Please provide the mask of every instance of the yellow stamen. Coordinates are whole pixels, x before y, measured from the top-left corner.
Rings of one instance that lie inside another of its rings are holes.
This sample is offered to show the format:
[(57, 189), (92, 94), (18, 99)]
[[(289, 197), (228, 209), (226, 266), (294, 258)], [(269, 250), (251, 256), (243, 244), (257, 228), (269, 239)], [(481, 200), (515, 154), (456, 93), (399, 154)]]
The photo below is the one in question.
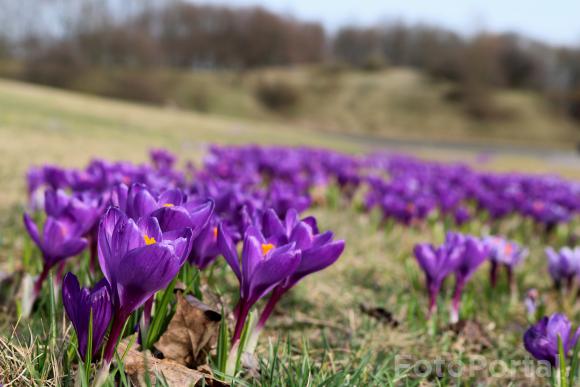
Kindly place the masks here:
[(171, 203), (166, 203), (162, 205), (164, 206), (162, 207), (172, 207), (175, 205)]
[(266, 255), (269, 251), (275, 247), (273, 244), (268, 243), (266, 244), (262, 244), (262, 251), (263, 255)]
[(219, 228), (215, 227), (213, 229), (213, 235), (214, 239), (217, 239), (218, 233), (218, 229)]
[(148, 235), (144, 235), (144, 240), (147, 246), (148, 245), (155, 244), (156, 242), (155, 238), (153, 237), (149, 237)]

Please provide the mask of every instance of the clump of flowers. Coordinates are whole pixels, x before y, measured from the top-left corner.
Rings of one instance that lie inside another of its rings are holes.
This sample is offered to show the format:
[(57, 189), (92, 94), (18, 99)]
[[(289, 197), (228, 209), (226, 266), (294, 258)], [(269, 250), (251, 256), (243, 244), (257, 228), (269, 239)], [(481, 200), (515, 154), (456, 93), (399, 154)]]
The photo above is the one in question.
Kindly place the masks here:
[(575, 385), (576, 375), (572, 374), (568, 376), (567, 368), (565, 362), (568, 357), (571, 350), (577, 345), (580, 334), (580, 328), (573, 329), (570, 321), (564, 314), (556, 313), (552, 315), (544, 317), (535, 324), (529, 327), (526, 331), (523, 337), (524, 348), (537, 360), (548, 362), (555, 372), (555, 378), (553, 378), (553, 385), (557, 386), (568, 385)]
[(489, 249), (489, 258), (491, 263), (490, 272), (490, 282), (492, 287), (496, 287), (498, 275), (498, 270), (503, 267), (507, 274), (508, 283), (511, 290), (512, 294), (516, 294), (516, 283), (514, 277), (514, 270), (525, 258), (528, 254), (528, 250), (517, 243), (498, 236), (490, 236), (484, 240)]
[(580, 246), (573, 249), (569, 247), (564, 247), (557, 251), (551, 247), (547, 247), (545, 251), (548, 261), (548, 270), (556, 288), (560, 289), (563, 282), (568, 289), (572, 287), (574, 279), (580, 272)]
[(455, 286), (450, 311), (450, 323), (458, 323), (461, 299), (464, 288), (475, 272), (486, 259), (489, 251), (483, 242), (478, 238), (468, 235), (449, 232), (442, 246), (436, 247), (429, 244), (419, 244), (415, 246), (415, 256), (426, 277), (427, 288), (429, 295), (429, 305), (428, 318), (436, 311), (437, 299), (442, 283), (449, 275), (454, 274), (455, 278)]

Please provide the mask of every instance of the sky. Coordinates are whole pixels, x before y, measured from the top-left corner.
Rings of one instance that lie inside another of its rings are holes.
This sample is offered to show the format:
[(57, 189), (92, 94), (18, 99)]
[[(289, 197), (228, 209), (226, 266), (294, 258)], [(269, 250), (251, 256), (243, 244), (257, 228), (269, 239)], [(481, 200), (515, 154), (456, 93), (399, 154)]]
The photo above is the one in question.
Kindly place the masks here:
[(411, 23), (426, 22), (446, 27), (467, 34), (485, 30), (497, 32), (513, 31), (554, 44), (580, 46), (580, 0), (293, 0), (202, 0), (201, 3), (240, 6), (261, 5), (271, 10), (291, 15), (301, 19), (321, 22), (332, 32), (342, 25), (351, 24), (359, 25), (370, 24), (386, 20), (399, 20)]

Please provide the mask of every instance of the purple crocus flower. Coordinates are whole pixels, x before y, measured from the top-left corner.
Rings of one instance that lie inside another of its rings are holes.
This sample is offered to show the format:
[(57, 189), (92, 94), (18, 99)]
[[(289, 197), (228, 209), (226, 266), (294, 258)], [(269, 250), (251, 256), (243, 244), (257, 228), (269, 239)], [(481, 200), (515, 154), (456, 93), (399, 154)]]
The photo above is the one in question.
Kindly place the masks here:
[(479, 239), (469, 235), (464, 235), (457, 233), (448, 233), (446, 243), (449, 249), (457, 249), (460, 253), (455, 254), (456, 260), (453, 264), (456, 282), (452, 303), (450, 319), (451, 324), (459, 321), (459, 310), (462, 292), (465, 285), (482, 263), (486, 260), (489, 253), (489, 248)]
[(62, 290), (63, 303), (66, 313), (74, 328), (77, 336), (78, 348), (81, 358), (86, 362), (89, 330), (92, 313), (92, 357), (98, 353), (112, 317), (112, 301), (109, 288), (109, 285), (105, 279), (101, 280), (93, 289), (81, 288), (76, 276), (69, 272), (64, 278)]
[(312, 217), (299, 220), (297, 210), (288, 210), (283, 223), (273, 210), (268, 210), (264, 215), (262, 224), (263, 238), (262, 243), (295, 243), (297, 248), (301, 250), (301, 256), (300, 263), (294, 272), (290, 274), (287, 278), (275, 287), (261, 315), (256, 327), (258, 331), (262, 329), (277, 303), (283, 295), (305, 277), (311, 274), (322, 270), (333, 264), (340, 256), (344, 250), (345, 244), (343, 240), (333, 241), (333, 234), (330, 230), (319, 235), (316, 219)]
[(558, 338), (560, 336), (565, 354), (566, 354), (575, 346), (580, 334), (580, 328), (573, 332), (571, 323), (565, 315), (557, 313), (548, 317), (544, 317), (538, 322), (530, 327), (525, 333), (523, 339), (526, 350), (535, 358), (542, 361), (548, 361), (553, 368), (558, 366)]
[(538, 309), (539, 293), (537, 289), (533, 288), (527, 291), (524, 303), (526, 309), (528, 320), (535, 320), (536, 313)]
[(235, 309), (236, 319), (236, 325), (232, 339), (232, 349), (238, 343), (243, 328), (251, 308), (255, 303), (273, 290), (279, 283), (287, 278), (295, 271), (300, 263), (300, 250), (297, 250), (294, 242), (279, 246), (267, 242), (262, 234), (253, 226), (248, 227), (245, 234), (241, 258), (241, 263), (234, 245), (230, 237), (221, 225), (218, 230), (218, 244), (223, 255), (237, 277), (240, 284), (240, 297), (239, 302)]
[(520, 264), (523, 259), (527, 256), (528, 250), (522, 247), (515, 242), (507, 240), (503, 238), (495, 236), (486, 237), (484, 241), (489, 248), (489, 258), (491, 262), (490, 277), (491, 286), (495, 288), (497, 281), (497, 273), (499, 266), (503, 266), (506, 268), (508, 277), (508, 282), (512, 291), (515, 291), (515, 282), (513, 278), (513, 271), (515, 267)]
[(44, 183), (49, 187), (56, 189), (69, 187), (71, 178), (70, 175), (70, 171), (65, 170), (61, 167), (50, 165), (46, 165), (42, 169), (43, 171)]
[(192, 240), (192, 232), (190, 228), (163, 233), (156, 218), (152, 217), (142, 218), (136, 223), (117, 208), (109, 208), (100, 223), (98, 243), (99, 259), (101, 269), (111, 288), (114, 308), (114, 317), (108, 343), (105, 350), (105, 362), (111, 362), (117, 340), (129, 315), (142, 305), (159, 290), (166, 287), (177, 274), (190, 253)]
[(39, 295), (43, 283), (52, 267), (68, 258), (75, 256), (82, 252), (87, 247), (87, 240), (79, 236), (76, 231), (76, 225), (67, 220), (61, 220), (50, 216), (46, 218), (43, 229), (42, 237), (35, 222), (29, 215), (24, 213), (23, 218), (26, 229), (32, 239), (39, 248), (42, 254), (43, 260), (43, 269), (35, 284), (34, 293), (35, 297)]
[(456, 208), (453, 213), (454, 220), (457, 225), (460, 226), (466, 223), (471, 219), (471, 215), (469, 211), (466, 207), (461, 206), (461, 207)]
[(193, 238), (196, 238), (202, 230), (208, 223), (213, 213), (215, 205), (212, 199), (202, 201), (198, 200), (194, 200), (182, 203), (178, 197), (167, 198), (167, 195), (162, 194), (161, 197), (166, 196), (165, 200), (170, 201), (151, 213), (150, 216), (157, 218), (161, 229), (165, 232), (187, 228), (191, 228), (193, 232)]
[(565, 280), (568, 287), (570, 287), (574, 278), (580, 269), (580, 246), (573, 249), (569, 247), (564, 247), (558, 251), (555, 251), (552, 247), (548, 247), (545, 251), (548, 259), (548, 269), (556, 287), (560, 288), (562, 280)]
[(45, 197), (45, 210), (48, 216), (52, 216), (59, 219), (67, 220), (74, 225), (76, 234), (87, 238), (89, 244), (90, 258), (90, 268), (93, 272), (97, 259), (97, 224), (105, 209), (105, 205), (109, 200), (108, 194), (101, 194), (91, 191), (82, 192), (69, 197), (61, 190), (47, 190)]
[(429, 295), (429, 300), (428, 319), (436, 310), (436, 300), (443, 282), (448, 275), (453, 271), (455, 263), (463, 252), (463, 248), (444, 245), (436, 248), (432, 245), (427, 243), (416, 244), (414, 250), (414, 254), (418, 263), (425, 274), (427, 288)]
[[(160, 208), (177, 206), (181, 205), (184, 200), (184, 194), (178, 189), (173, 189), (167, 190), (157, 197), (149, 188), (143, 184), (133, 184), (128, 190), (125, 200), (124, 187), (117, 188), (114, 198), (119, 202), (121, 210), (124, 210), (129, 217), (135, 220), (139, 219), (150, 214), (154, 211)], [(126, 205), (123, 208), (122, 204)]]
[(219, 221), (213, 216), (209, 221), (206, 226), (201, 229), (198, 236), (194, 239), (191, 252), (189, 258), (189, 262), (194, 265), (200, 270), (203, 270), (215, 261), (220, 252), (217, 241), (218, 237), (218, 227)]
[(175, 164), (176, 158), (172, 153), (165, 149), (152, 149), (150, 152), (150, 157), (156, 169), (162, 171), (170, 170), (173, 166)]

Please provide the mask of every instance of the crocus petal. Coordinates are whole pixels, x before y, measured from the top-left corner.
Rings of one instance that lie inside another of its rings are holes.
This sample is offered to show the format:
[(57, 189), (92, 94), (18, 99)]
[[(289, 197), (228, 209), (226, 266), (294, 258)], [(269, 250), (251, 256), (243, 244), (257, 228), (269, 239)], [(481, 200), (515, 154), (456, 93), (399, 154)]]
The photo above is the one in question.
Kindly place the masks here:
[(116, 283), (115, 274), (121, 260), (126, 252), (141, 245), (145, 244), (137, 227), (133, 221), (129, 222), (129, 220), (125, 214), (117, 208), (111, 207), (107, 211), (103, 217), (99, 226), (98, 239), (98, 256), (101, 269), (105, 277), (114, 289)]
[(62, 212), (65, 208), (69, 202), (69, 198), (61, 189), (57, 190), (49, 189), (45, 191), (45, 211), (48, 216), (56, 217), (60, 216)]
[(300, 262), (300, 254), (297, 250), (283, 254), (274, 255), (268, 259), (261, 260), (256, 266), (252, 276), (249, 280), (248, 291), (246, 295), (249, 304), (255, 303), (270, 291), (283, 280), (292, 274), (296, 269)]
[(421, 267), (430, 278), (435, 270), (435, 263), (437, 259), (434, 247), (429, 244), (417, 244), (414, 249), (414, 254), (418, 262)]
[(286, 214), (284, 221), (284, 224), (286, 228), (286, 234), (289, 235), (294, 227), (299, 221), (299, 218), (298, 213), (295, 208), (290, 208)]
[(312, 216), (305, 217), (302, 221), (309, 225), (312, 229), (312, 230), (315, 235), (319, 234), (319, 229), (317, 223), (316, 218)]
[(85, 357), (88, 330), (82, 320), (82, 314), (86, 311), (82, 310), (83, 306), (81, 302), (81, 289), (77, 278), (71, 273), (67, 273), (64, 278), (62, 288), (63, 305), (66, 313), (76, 332), (79, 345), (79, 351), (82, 357)]
[(290, 240), (296, 243), (296, 248), (303, 250), (307, 249), (312, 245), (313, 235), (311, 227), (305, 223), (301, 222), (294, 227), (290, 236)]
[(188, 209), (190, 215), (191, 221), (192, 234), (194, 238), (198, 236), (201, 231), (208, 223), (214, 211), (215, 205), (214, 200), (209, 200), (204, 203), (196, 207)]
[(66, 236), (69, 232), (64, 222), (57, 221), (54, 217), (48, 217), (45, 222), (43, 232), (43, 240), (48, 250), (53, 251), (57, 250), (59, 246), (63, 244), (66, 240)]
[(109, 285), (105, 278), (103, 279), (96, 284), (91, 293), (91, 301), (93, 316), (93, 355), (96, 355), (102, 343), (113, 314), (112, 307), (112, 303)]
[(30, 236), (36, 245), (40, 248), (42, 248), (42, 244), (37, 225), (27, 213), (24, 213), (23, 218), (24, 224), (27, 231)]
[(92, 312), (92, 321), (93, 333), (92, 340), (93, 356), (98, 353), (108, 327), (112, 317), (112, 307), (109, 287), (107, 281), (104, 279), (97, 284), (92, 291), (85, 288), (81, 288), (76, 277), (71, 273), (67, 273), (63, 281), (62, 294), (65, 311), (74, 328), (77, 335), (79, 352), (82, 358), (85, 359), (88, 342), (89, 332), (89, 328)]
[(263, 233), (267, 238), (276, 235), (281, 235), (285, 234), (285, 228), (284, 226), (273, 209), (268, 209), (265, 213), (263, 217), (262, 225)]
[[(262, 244), (259, 240), (252, 236), (246, 234), (243, 244), (241, 261), (242, 277), (242, 290), (248, 290), (249, 280), (252, 276), (254, 272), (257, 265), (263, 260), (264, 256), (262, 250)], [(244, 278), (246, 281), (244, 284)]]
[(175, 256), (173, 248), (170, 246), (159, 244), (153, 244), (129, 251), (123, 260), (123, 268), (120, 269), (116, 276), (120, 304), (123, 310), (123, 314), (129, 314), (141, 306), (150, 297), (159, 290), (167, 286), (179, 271), (184, 261)]
[(218, 248), (237, 277), (239, 282), (241, 283), (242, 277), (240, 265), (238, 255), (235, 247), (228, 233), (224, 229), (223, 225), (218, 226)]
[(182, 265), (190, 254), (193, 245), (192, 230), (190, 228), (183, 230), (182, 229), (180, 237), (173, 239), (172, 242), (174, 249), (174, 253), (179, 259)]
[[(558, 340), (559, 335), (565, 347), (569, 340), (571, 328), (571, 322), (562, 314), (556, 313), (549, 318), (546, 329), (547, 331), (547, 336), (550, 341), (557, 344)], [(569, 348), (565, 348), (566, 352)]]
[(64, 258), (73, 257), (81, 253), (88, 245), (88, 241), (84, 238), (77, 238), (66, 241), (61, 247), (60, 257)]
[(343, 240), (337, 241), (318, 247), (306, 250), (302, 252), (300, 263), (296, 270), (289, 279), (289, 283), (285, 286), (289, 288), (293, 286), (303, 278), (306, 276), (324, 269), (334, 263), (340, 256), (344, 250), (345, 244)]
[(127, 204), (128, 202), (127, 211), (127, 215), (133, 219), (138, 219), (144, 216), (151, 214), (157, 207), (157, 202), (153, 196), (145, 186), (141, 184), (133, 184), (129, 190), (128, 195)]
[(161, 229), (157, 218), (153, 217), (146, 217), (139, 219), (138, 224), (137, 224), (140, 231), (147, 239), (145, 242), (148, 243), (154, 243), (162, 241), (163, 238)]
[(172, 189), (165, 191), (160, 195), (158, 200), (158, 204), (162, 206), (169, 205), (178, 206), (183, 203), (183, 194), (181, 190), (177, 189)]
[(116, 185), (113, 189), (111, 193), (110, 200), (113, 206), (119, 207), (122, 211), (127, 212), (127, 204), (128, 192), (129, 188), (125, 184), (121, 183)]
[(165, 232), (184, 229), (185, 228), (192, 228), (194, 225), (191, 218), (189, 213), (184, 207), (178, 206), (174, 206), (172, 207), (162, 207), (152, 212), (150, 216), (157, 218), (162, 231)]
[(334, 236), (332, 232), (330, 231), (323, 232), (325, 233), (315, 235), (312, 242), (311, 248), (318, 247), (319, 247), (328, 243), (332, 240)]

